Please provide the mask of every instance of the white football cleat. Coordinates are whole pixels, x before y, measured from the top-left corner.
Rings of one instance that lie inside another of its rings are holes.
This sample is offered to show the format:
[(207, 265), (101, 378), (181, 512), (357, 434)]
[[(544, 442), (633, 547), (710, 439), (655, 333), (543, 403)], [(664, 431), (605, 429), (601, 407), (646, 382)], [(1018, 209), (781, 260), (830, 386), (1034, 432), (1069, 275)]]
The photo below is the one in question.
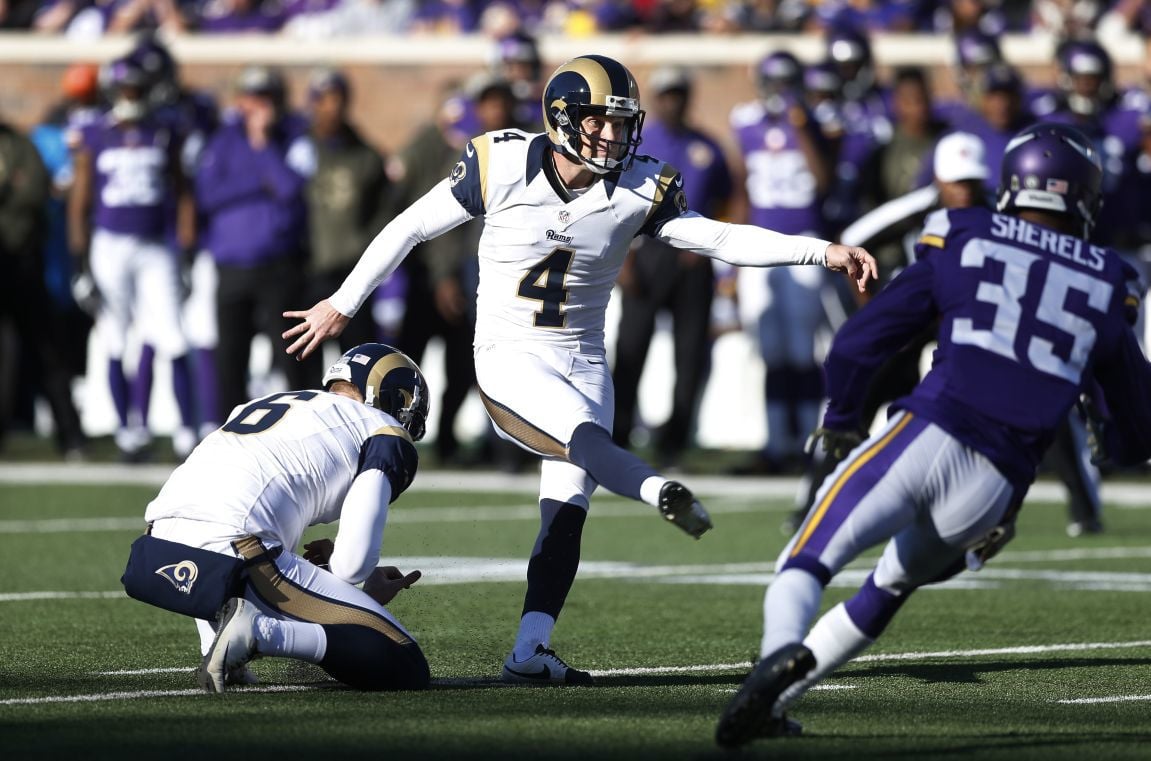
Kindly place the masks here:
[(709, 514), (689, 490), (677, 481), (668, 481), (660, 489), (658, 509), (664, 518), (673, 523), (691, 536), (697, 539), (713, 527)]
[(221, 609), (217, 618), (217, 633), (210, 648), (204, 657), (197, 675), (201, 688), (208, 692), (224, 693), (229, 682), (229, 678), (257, 655), (257, 645), (255, 635), (255, 624), (259, 611), (254, 605), (241, 598), (231, 598)]
[(536, 647), (534, 654), (524, 661), (520, 662), (514, 659), (514, 654), (509, 654), (505, 661), (502, 672), (502, 681), (506, 683), (544, 685), (566, 685), (589, 686), (595, 683), (590, 673), (570, 667), (550, 649), (539, 643)]

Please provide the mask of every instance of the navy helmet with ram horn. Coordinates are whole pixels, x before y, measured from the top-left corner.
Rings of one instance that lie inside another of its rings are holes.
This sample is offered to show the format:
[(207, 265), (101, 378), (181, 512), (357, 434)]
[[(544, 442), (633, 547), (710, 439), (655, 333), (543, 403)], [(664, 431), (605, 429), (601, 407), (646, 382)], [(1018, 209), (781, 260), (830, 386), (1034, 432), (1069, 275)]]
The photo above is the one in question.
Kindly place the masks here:
[(337, 381), (346, 381), (357, 387), (363, 396), (364, 403), (391, 415), (407, 430), (413, 441), (419, 441), (424, 436), (429, 409), (429, 393), (426, 381), (418, 366), (404, 353), (388, 345), (377, 343), (365, 343), (349, 349), (323, 376), (323, 386), (326, 390)]
[[(598, 174), (628, 169), (634, 159), (635, 152), (642, 140), (641, 135), (645, 113), (640, 106), (639, 88), (634, 77), (628, 69), (613, 59), (597, 55), (585, 55), (570, 60), (556, 69), (546, 84), (542, 100), (544, 121), (547, 133), (556, 149)], [(622, 139), (611, 141), (599, 140), (608, 145), (608, 155), (604, 157), (585, 157), (581, 155), (582, 140), (586, 139), (593, 142), (597, 139), (584, 131), (582, 124), (586, 117), (594, 115), (625, 118)]]

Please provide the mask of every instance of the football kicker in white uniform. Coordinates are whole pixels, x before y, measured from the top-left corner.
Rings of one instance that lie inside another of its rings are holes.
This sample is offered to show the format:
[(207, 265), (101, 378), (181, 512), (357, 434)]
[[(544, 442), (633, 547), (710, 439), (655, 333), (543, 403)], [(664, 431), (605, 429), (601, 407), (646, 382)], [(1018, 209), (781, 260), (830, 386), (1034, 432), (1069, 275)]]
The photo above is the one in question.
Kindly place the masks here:
[[(198, 619), (203, 657), (198, 677), (205, 691), (222, 692), (227, 684), (254, 680), (246, 665), (254, 657), (290, 657), (316, 663), (336, 679), (358, 689), (416, 689), (428, 685), (429, 667), (417, 643), (383, 605), (420, 577), (418, 571), (405, 576), (393, 567), (377, 567), (389, 504), (411, 484), (419, 461), (413, 443), (423, 435), (428, 408), (428, 389), (420, 370), (406, 355), (382, 344), (362, 344), (351, 349), (324, 375), (323, 389), (274, 393), (237, 408), (222, 427), (204, 439), (170, 477), (146, 511), (149, 532), (135, 542), (123, 581), (130, 596)], [(341, 521), (336, 538), (309, 542), (302, 557), (295, 550), (308, 526)]]
[(542, 95), (546, 133), (533, 134), (511, 129), (471, 139), (451, 175), (384, 227), (337, 293), (308, 310), (284, 313), (302, 322), (284, 333), (289, 352), (306, 356), (340, 331), (372, 291), (416, 245), (480, 215), (486, 219), (479, 247), (480, 277), (474, 361), (481, 398), (500, 435), (543, 457), (540, 494), (541, 526), (528, 568), (528, 587), (517, 640), (502, 669), (505, 682), (589, 684), (590, 674), (568, 667), (550, 648), (551, 633), (577, 571), (581, 532), (596, 485), (656, 507), (664, 517), (697, 539), (713, 526), (708, 514), (687, 488), (658, 474), (650, 465), (611, 442), (614, 402), (603, 337), (606, 306), (629, 245), (637, 235), (647, 234), (674, 246), (741, 265), (815, 264), (849, 272), (861, 289), (875, 274), (875, 262), (866, 251), (799, 236), (785, 236), (757, 227), (721, 223), (690, 212), (679, 172), (657, 158), (636, 155), (644, 117), (635, 80), (626, 68), (610, 58), (592, 55), (575, 58), (555, 70)]

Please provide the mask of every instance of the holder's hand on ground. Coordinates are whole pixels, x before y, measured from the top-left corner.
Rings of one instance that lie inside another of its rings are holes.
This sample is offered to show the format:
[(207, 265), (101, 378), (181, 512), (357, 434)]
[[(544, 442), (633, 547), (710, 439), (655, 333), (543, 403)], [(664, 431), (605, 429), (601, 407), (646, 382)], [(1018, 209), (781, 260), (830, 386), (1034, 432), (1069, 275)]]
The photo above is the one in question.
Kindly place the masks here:
[(307, 561), (319, 567), (327, 568), (329, 564), (331, 556), (334, 550), (334, 544), (332, 540), (327, 538), (323, 538), (305, 544), (304, 549), (303, 558)]
[(284, 340), (295, 340), (286, 348), (287, 353), (295, 355), (301, 360), (311, 355), (324, 341), (337, 336), (343, 331), (351, 318), (337, 311), (326, 298), (306, 311), (285, 311), (282, 316), (289, 319), (300, 319), (300, 323), (290, 328), (281, 335)]
[(384, 566), (375, 568), (363, 584), (363, 591), (381, 605), (386, 605), (403, 589), (407, 589), (421, 577), (421, 572), (417, 570), (405, 575), (393, 566)]
[(869, 282), (878, 280), (878, 268), (875, 258), (863, 248), (833, 243), (829, 245), (825, 252), (827, 268), (833, 271), (839, 271), (846, 272), (855, 283), (860, 293), (865, 292)]

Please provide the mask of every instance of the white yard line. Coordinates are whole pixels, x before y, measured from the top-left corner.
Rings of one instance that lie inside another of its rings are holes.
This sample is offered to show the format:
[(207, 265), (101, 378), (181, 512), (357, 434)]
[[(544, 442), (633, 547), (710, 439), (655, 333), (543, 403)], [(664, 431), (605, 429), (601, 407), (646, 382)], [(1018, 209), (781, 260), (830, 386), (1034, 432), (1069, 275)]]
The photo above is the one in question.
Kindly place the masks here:
[[(762, 562), (667, 565), (646, 565), (623, 561), (588, 561), (581, 563), (580, 575), (585, 581), (598, 580), (633, 582), (647, 581), (667, 584), (690, 585), (765, 586), (773, 580), (772, 563)], [(945, 584), (923, 587), (924, 591), (935, 594), (968, 589), (994, 589), (1020, 582), (1037, 582), (1059, 589), (1096, 591), (1151, 592), (1151, 573), (1007, 568), (991, 566), (976, 573), (963, 574)], [(387, 563), (423, 571), (420, 586), (429, 586), (492, 583), (522, 583), (527, 573), (527, 560), (519, 558), (425, 556), (391, 556)], [(128, 599), (122, 591), (92, 591), (36, 590), (32, 591), (0, 593), (0, 603), (53, 600)], [(857, 587), (868, 577), (870, 562), (850, 567), (835, 575), (830, 587), (851, 589)]]
[(167, 668), (157, 668), (135, 669), (92, 672), (94, 675), (105, 676), (119, 676), (142, 675), (169, 673), (190, 673), (196, 670), (192, 667), (171, 667)]
[(1151, 695), (1130, 695), (1128, 696), (1116, 696), (1092, 698), (1065, 699), (1054, 701), (1061, 704), (1073, 704), (1077, 705), (1143, 701), (1151, 701)]
[[(539, 508), (534, 504), (502, 506), (432, 506), (397, 508), (389, 513), (388, 520), (389, 524), (407, 524), (470, 523), (520, 521), (539, 522)], [(95, 517), (28, 520), (0, 520), (0, 534), (80, 533), (126, 531), (144, 532), (146, 525), (142, 517)], [(656, 509), (638, 505), (601, 504), (594, 508), (596, 519), (613, 518), (643, 518), (656, 516)], [(709, 503), (708, 508), (712, 514), (783, 513), (788, 508), (770, 508), (755, 503), (714, 501)]]
[[(125, 691), (76, 695), (56, 695), (31, 698), (17, 698), (0, 700), (0, 705), (33, 705), (53, 703), (72, 703), (129, 700), (142, 698), (187, 697), (207, 694), (201, 689), (182, 689), (180, 690), (151, 690)], [(249, 693), (265, 693), (298, 692), (319, 689), (315, 686), (303, 685), (272, 685), (263, 687), (250, 687), (242, 688), (238, 691)]]
[(39, 591), (16, 593), (0, 593), (0, 602), (16, 602), (42, 600), (102, 599), (116, 599), (120, 598), (129, 599), (122, 590), (116, 591), (78, 592), (72, 591)]
[(1129, 649), (1151, 647), (1151, 639), (1138, 641), (1054, 644), (966, 650), (877, 654), (860, 656), (852, 661), (853, 663), (907, 661), (919, 660), (980, 657), (992, 655), (1023, 655), (1062, 652), (1078, 652), (1098, 650)]
[[(1147, 648), (1151, 646), (1151, 639), (1137, 641), (1054, 644), (978, 649), (872, 654), (856, 658), (851, 663), (872, 663), (975, 658), (998, 655), (1029, 655), (1050, 653)], [(81, 695), (62, 695), (0, 700), (0, 705), (33, 705), (37, 704), (126, 700), (150, 697), (182, 697), (205, 694), (200, 690), (185, 689), (181, 690), (156, 690), (122, 691)], [(740, 662), (679, 666), (644, 667), (592, 670), (591, 675), (604, 677), (705, 673), (750, 670), (751, 662)], [(93, 672), (102, 676), (126, 676), (192, 672), (189, 667), (169, 667)], [(1061, 699), (1053, 702), (1064, 704), (1089, 704), (1151, 700), (1151, 695), (1135, 695), (1091, 698)], [(483, 685), (502, 686), (495, 678), (448, 678), (433, 679), (433, 684), (446, 687)], [(237, 690), (243, 693), (295, 692), (319, 689), (314, 685), (270, 685), (263, 687), (248, 687)], [(816, 685), (815, 690), (832, 690), (855, 689), (856, 685), (837, 683)]]

